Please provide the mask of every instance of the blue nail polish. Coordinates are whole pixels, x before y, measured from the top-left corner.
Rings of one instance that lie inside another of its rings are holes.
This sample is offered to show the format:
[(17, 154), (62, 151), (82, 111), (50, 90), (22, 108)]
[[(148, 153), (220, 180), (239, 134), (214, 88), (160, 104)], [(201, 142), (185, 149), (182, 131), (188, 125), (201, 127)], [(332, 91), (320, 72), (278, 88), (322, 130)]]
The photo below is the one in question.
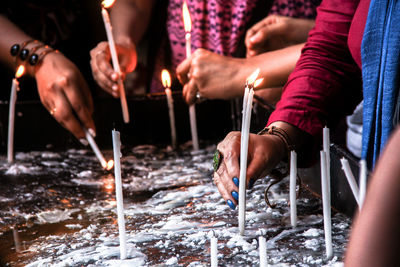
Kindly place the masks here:
[(231, 200), (227, 200), (227, 205), (233, 210), (235, 210), (236, 206), (235, 205)]
[(239, 186), (239, 179), (237, 177), (233, 177), (235, 178), (232, 178), (232, 180), (237, 187)]
[(231, 194), (233, 198), (234, 198), (237, 202), (239, 197), (237, 192), (236, 191), (232, 191)]

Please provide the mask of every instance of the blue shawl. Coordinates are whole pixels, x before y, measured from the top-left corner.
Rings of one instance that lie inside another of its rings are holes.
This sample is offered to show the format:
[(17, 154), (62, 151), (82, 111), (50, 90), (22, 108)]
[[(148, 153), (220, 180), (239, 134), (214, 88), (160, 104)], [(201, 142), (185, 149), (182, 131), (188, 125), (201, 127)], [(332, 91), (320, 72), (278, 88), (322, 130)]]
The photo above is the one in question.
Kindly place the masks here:
[(362, 158), (367, 159), (368, 165), (372, 168), (375, 164), (388, 139), (390, 134), (397, 122), (399, 78), (400, 34), (400, 3), (396, 0), (371, 0), (369, 11), (364, 33), (361, 49), (364, 100), (363, 121), (362, 152)]

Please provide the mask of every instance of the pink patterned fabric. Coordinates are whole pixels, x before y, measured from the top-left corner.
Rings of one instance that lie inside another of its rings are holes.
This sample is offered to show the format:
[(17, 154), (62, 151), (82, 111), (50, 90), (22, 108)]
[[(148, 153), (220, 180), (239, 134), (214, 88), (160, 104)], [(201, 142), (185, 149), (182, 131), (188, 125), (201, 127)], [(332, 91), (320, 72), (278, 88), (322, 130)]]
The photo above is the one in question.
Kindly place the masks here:
[[(248, 24), (253, 14), (255, 8), (263, 8), (260, 0), (209, 0), (205, 1), (193, 0), (187, 0), (187, 4), (191, 15), (192, 24), (191, 37), (191, 48), (192, 52), (199, 48), (204, 48), (221, 55), (230, 56), (234, 56), (249, 26)], [(167, 32), (171, 49), (172, 75), (178, 65), (186, 58), (185, 41), (185, 33), (182, 16), (182, 10), (183, 0), (169, 0), (168, 8), (167, 27)], [(314, 18), (316, 15), (316, 8), (319, 4), (321, 0), (275, 0), (272, 5), (270, 13), (293, 17), (306, 18)], [(151, 92), (161, 91), (163, 90), (160, 79), (160, 73), (162, 69), (162, 64), (156, 64), (154, 72), (154, 78), (151, 87)], [(265, 15), (269, 4), (265, 3)]]
[[(245, 32), (247, 23), (251, 17), (253, 8), (256, 6), (257, 1), (236, 0), (213, 0), (207, 1), (187, 0), (187, 4), (191, 15), (192, 25), (191, 36), (192, 52), (199, 48), (204, 48), (216, 53), (229, 56), (233, 55), (237, 48), (240, 40)], [(182, 16), (182, 8), (183, 0), (170, 0), (168, 8), (167, 27), (171, 49), (172, 67), (175, 69), (179, 63), (183, 61), (186, 57), (185, 44), (185, 34)]]

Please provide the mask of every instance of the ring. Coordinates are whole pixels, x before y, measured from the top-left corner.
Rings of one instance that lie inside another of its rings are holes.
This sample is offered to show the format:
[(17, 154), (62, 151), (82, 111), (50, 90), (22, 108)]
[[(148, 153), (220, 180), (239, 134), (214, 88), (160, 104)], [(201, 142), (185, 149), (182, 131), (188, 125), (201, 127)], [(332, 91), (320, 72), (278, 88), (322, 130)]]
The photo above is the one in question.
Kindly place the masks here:
[(218, 169), (221, 163), (223, 157), (221, 152), (217, 149), (214, 154), (213, 157), (213, 167), (215, 173)]
[(197, 92), (196, 95), (196, 99), (201, 99), (201, 96), (199, 92)]
[(49, 111), (51, 115), (55, 115), (53, 114), (55, 113), (57, 109), (55, 108), (54, 108)]

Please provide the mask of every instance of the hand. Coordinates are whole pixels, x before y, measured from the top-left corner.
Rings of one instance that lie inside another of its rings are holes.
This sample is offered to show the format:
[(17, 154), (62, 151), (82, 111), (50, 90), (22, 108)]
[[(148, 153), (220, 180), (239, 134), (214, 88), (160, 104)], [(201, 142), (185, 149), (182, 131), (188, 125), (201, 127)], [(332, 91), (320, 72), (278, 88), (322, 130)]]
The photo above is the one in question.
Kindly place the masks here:
[(93, 109), (93, 104), (89, 88), (86, 82), (77, 67), (61, 53), (53, 52), (48, 54), (44, 57), (42, 62), (36, 69), (35, 76), (41, 101), (46, 108), (60, 124), (72, 133), (76, 138), (81, 139), (85, 137), (83, 126), (94, 131), (95, 127), (92, 117)]
[(195, 103), (197, 91), (202, 96), (200, 97), (211, 99), (228, 99), (242, 95), (246, 78), (251, 72), (244, 64), (243, 59), (233, 58), (223, 56), (216, 54), (204, 49), (197, 49), (191, 56), (191, 57), (185, 60), (178, 66), (176, 71), (178, 78), (183, 85), (183, 96), (185, 100), (189, 105)]
[[(214, 181), (220, 193), (230, 207), (234, 209), (238, 202), (240, 165), (239, 166), (241, 132), (230, 132), (223, 141), (218, 144), (217, 148), (222, 155), (222, 161), (216, 172), (214, 172)], [(255, 180), (266, 175), (271, 169), (277, 165), (287, 152), (286, 147), (282, 140), (278, 136), (272, 135), (263, 135), (249, 134), (248, 161), (246, 177), (246, 185), (249, 183), (250, 179)]]
[[(90, 51), (91, 60), (90, 62), (94, 79), (96, 80), (100, 87), (110, 94), (115, 97), (119, 97), (119, 89), (118, 84), (119, 74), (114, 71), (111, 61), (111, 56), (109, 47), (108, 42), (103, 41)], [(116, 45), (121, 71), (122, 79), (123, 79), (126, 73), (130, 73), (135, 69), (137, 61), (136, 49), (133, 43), (126, 42), (123, 44), (121, 43)]]
[(247, 57), (251, 57), (265, 52), (280, 49), (295, 44), (305, 42), (308, 36), (308, 32), (313, 28), (315, 24), (314, 20), (306, 19), (301, 19), (275, 15), (270, 15), (253, 26), (247, 31), (245, 39), (245, 44), (247, 48)]

